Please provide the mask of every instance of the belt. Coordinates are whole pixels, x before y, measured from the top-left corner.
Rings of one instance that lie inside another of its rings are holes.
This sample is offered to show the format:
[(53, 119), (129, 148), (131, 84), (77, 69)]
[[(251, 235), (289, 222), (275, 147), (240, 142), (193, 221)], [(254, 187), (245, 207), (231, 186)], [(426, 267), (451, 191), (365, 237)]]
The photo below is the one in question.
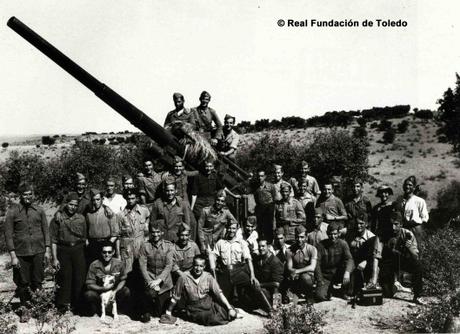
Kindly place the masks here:
[(91, 242), (102, 242), (106, 241), (110, 239), (110, 237), (106, 237), (108, 238), (88, 238), (88, 241)]
[(223, 271), (230, 271), (236, 269), (245, 267), (246, 263), (239, 263), (235, 264), (229, 264), (225, 266), (226, 265), (222, 265), (222, 267), (221, 267)]
[(66, 246), (71, 247), (84, 244), (86, 242), (83, 240), (77, 240), (79, 241), (71, 242), (63, 241), (59, 241), (58, 246)]

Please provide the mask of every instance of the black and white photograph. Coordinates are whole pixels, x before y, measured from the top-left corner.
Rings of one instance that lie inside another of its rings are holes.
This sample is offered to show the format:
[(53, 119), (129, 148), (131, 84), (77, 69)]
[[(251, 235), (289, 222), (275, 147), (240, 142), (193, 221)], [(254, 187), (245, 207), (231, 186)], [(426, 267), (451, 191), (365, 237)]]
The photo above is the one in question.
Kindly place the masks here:
[(325, 334), (340, 333), (460, 333), (460, 45), (459, 2), (454, 0), (296, 1), (149, 0), (91, 1), (26, 0), (1, 2), (0, 7), (0, 267), (0, 334), (171, 333)]

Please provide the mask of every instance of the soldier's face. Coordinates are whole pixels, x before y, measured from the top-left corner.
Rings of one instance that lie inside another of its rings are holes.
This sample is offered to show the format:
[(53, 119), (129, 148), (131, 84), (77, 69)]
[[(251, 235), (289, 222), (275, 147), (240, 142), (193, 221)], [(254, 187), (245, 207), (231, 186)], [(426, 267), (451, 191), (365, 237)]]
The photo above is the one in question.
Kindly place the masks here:
[(366, 223), (364, 221), (360, 220), (358, 220), (357, 223), (357, 231), (360, 233), (364, 232), (366, 228)]
[(123, 182), (123, 187), (126, 189), (132, 189), (134, 188), (134, 184), (133, 179), (126, 179), (124, 183)]
[(177, 110), (181, 110), (184, 106), (184, 99), (181, 97), (175, 97), (173, 98), (174, 104)]
[(114, 254), (114, 250), (112, 246), (104, 246), (102, 249), (101, 253), (103, 261), (108, 262), (110, 262)]
[(115, 183), (111, 181), (107, 181), (109, 182), (106, 182), (106, 192), (108, 196), (110, 196), (114, 194), (115, 188)]
[(155, 228), (151, 230), (151, 239), (153, 242), (157, 242), (160, 241), (162, 234), (162, 232), (158, 229)]
[(334, 230), (329, 232), (328, 233), (328, 238), (332, 240), (334, 242), (336, 242), (338, 240), (339, 234), (338, 230)]
[(71, 215), (75, 214), (77, 210), (78, 206), (78, 200), (70, 200), (66, 205), (68, 213)]
[(407, 195), (408, 194), (412, 194), (414, 190), (414, 188), (415, 188), (413, 183), (409, 181), (406, 181), (403, 186), (404, 193)]
[(193, 262), (193, 273), (197, 276), (201, 276), (205, 268), (205, 261), (202, 259), (195, 259)]
[(268, 252), (268, 247), (267, 242), (266, 240), (262, 240), (258, 242), (259, 249), (259, 253), (261, 256), (265, 256)]
[(321, 222), (322, 224), (323, 218), (321, 214), (315, 214), (315, 226), (318, 226), (316, 227), (320, 226)]
[(290, 189), (286, 187), (284, 187), (281, 191), (281, 195), (284, 201), (287, 201), (289, 199), (290, 195)]
[(354, 184), (354, 186), (353, 191), (356, 196), (360, 195), (362, 191), (362, 187), (360, 183), (358, 183)]
[(32, 202), (33, 198), (33, 194), (31, 190), (26, 191), (22, 192), (20, 197), (21, 201), (24, 205), (30, 205)]
[(129, 194), (126, 199), (127, 203), (127, 204), (130, 208), (134, 207), (137, 203), (137, 198), (136, 194)]
[(220, 196), (215, 199), (215, 207), (217, 210), (221, 210), (224, 207), (226, 199), (224, 196)]
[(280, 181), (282, 179), (283, 173), (281, 169), (276, 169), (274, 174), (275, 178), (276, 181)]
[(205, 165), (205, 169), (206, 175), (210, 175), (213, 171), (214, 170), (214, 166), (213, 164), (209, 162), (210, 163), (206, 163)]
[(389, 191), (385, 190), (381, 192), (380, 193), (380, 198), (383, 203), (387, 202), (387, 199), (388, 201), (390, 195)]
[(297, 233), (295, 236), (295, 239), (298, 245), (302, 247), (305, 243), (306, 241), (306, 237), (305, 232), (301, 233)]
[(283, 234), (277, 234), (275, 237), (275, 238), (274, 242), (276, 246), (280, 248), (284, 246), (285, 242), (285, 239)]
[(326, 184), (324, 187), (324, 193), (326, 198), (329, 198), (333, 193), (333, 188), (331, 184)]
[(265, 181), (266, 177), (265, 172), (259, 172), (258, 175), (258, 179), (260, 184), (261, 184)]
[(99, 209), (101, 207), (102, 203), (102, 198), (100, 194), (97, 194), (92, 197), (92, 203), (95, 208), (95, 209)]
[(78, 180), (76, 186), (76, 190), (79, 195), (83, 194), (86, 189), (86, 181), (84, 180)]
[(234, 124), (234, 120), (233, 118), (229, 118), (224, 120), (224, 128), (227, 130), (231, 130), (233, 128)]
[(190, 236), (190, 235), (189, 231), (184, 231), (180, 233), (178, 237), (180, 246), (181, 245), (184, 246), (188, 243)]
[(175, 175), (180, 176), (182, 174), (184, 167), (183, 168), (183, 163), (181, 162), (176, 162), (174, 165), (174, 171)]
[(176, 194), (175, 186), (174, 184), (170, 184), (166, 186), (165, 191), (165, 196), (168, 201), (173, 200)]
[(202, 107), (207, 107), (209, 103), (211, 98), (207, 95), (205, 95), (200, 98), (200, 103)]
[(399, 233), (401, 229), (401, 223), (398, 221), (392, 221), (393, 232), (395, 235)]
[(304, 178), (305, 177), (308, 175), (309, 171), (309, 167), (307, 166), (303, 166), (301, 170), (301, 174)]
[(255, 228), (254, 224), (249, 223), (245, 223), (247, 224), (244, 227), (245, 232), (248, 236), (249, 235), (255, 230)]
[(232, 224), (227, 226), (227, 234), (230, 239), (234, 238), (236, 234), (237, 230), (237, 224)]
[(147, 175), (151, 175), (153, 172), (153, 163), (150, 161), (146, 161), (144, 164), (144, 168), (145, 172)]
[(299, 192), (302, 194), (308, 193), (307, 192), (308, 188), (306, 183), (301, 183), (299, 188)]

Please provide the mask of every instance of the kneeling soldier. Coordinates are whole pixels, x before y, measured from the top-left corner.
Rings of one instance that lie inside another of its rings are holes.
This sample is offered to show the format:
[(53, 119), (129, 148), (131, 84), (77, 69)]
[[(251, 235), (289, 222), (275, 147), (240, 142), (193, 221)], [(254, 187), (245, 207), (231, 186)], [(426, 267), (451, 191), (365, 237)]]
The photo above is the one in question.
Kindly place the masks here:
[(165, 315), (164, 314), (159, 322), (166, 323), (174, 323), (176, 319), (172, 316), (172, 312), (178, 301), (184, 301), (186, 319), (190, 321), (203, 325), (222, 325), (236, 318), (236, 312), (222, 292), (214, 277), (209, 273), (204, 271), (206, 259), (200, 255), (196, 255), (193, 260), (193, 268), (183, 273), (179, 278), (175, 286), (171, 302)]

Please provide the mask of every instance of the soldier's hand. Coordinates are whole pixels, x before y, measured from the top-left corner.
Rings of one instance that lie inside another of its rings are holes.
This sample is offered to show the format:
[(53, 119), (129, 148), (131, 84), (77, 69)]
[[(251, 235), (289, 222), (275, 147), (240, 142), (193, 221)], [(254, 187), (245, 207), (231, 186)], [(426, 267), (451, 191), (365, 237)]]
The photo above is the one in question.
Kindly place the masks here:
[(231, 308), (228, 312), (229, 318), (231, 319), (235, 319), (237, 315), (237, 313), (235, 309), (233, 308)]
[(348, 285), (350, 282), (350, 273), (346, 271), (344, 274), (343, 279), (343, 285)]
[(60, 269), (60, 263), (58, 259), (54, 259), (53, 262), (53, 266), (56, 271), (59, 271)]
[(210, 141), (210, 142), (212, 146), (216, 146), (218, 142), (218, 140), (214, 138), (213, 137)]
[(51, 255), (49, 251), (45, 251), (44, 258), (44, 262), (45, 266), (46, 266), (51, 263)]
[(20, 263), (17, 257), (13, 257), (15, 258), (12, 258), (11, 263), (12, 267), (18, 269), (20, 268)]

